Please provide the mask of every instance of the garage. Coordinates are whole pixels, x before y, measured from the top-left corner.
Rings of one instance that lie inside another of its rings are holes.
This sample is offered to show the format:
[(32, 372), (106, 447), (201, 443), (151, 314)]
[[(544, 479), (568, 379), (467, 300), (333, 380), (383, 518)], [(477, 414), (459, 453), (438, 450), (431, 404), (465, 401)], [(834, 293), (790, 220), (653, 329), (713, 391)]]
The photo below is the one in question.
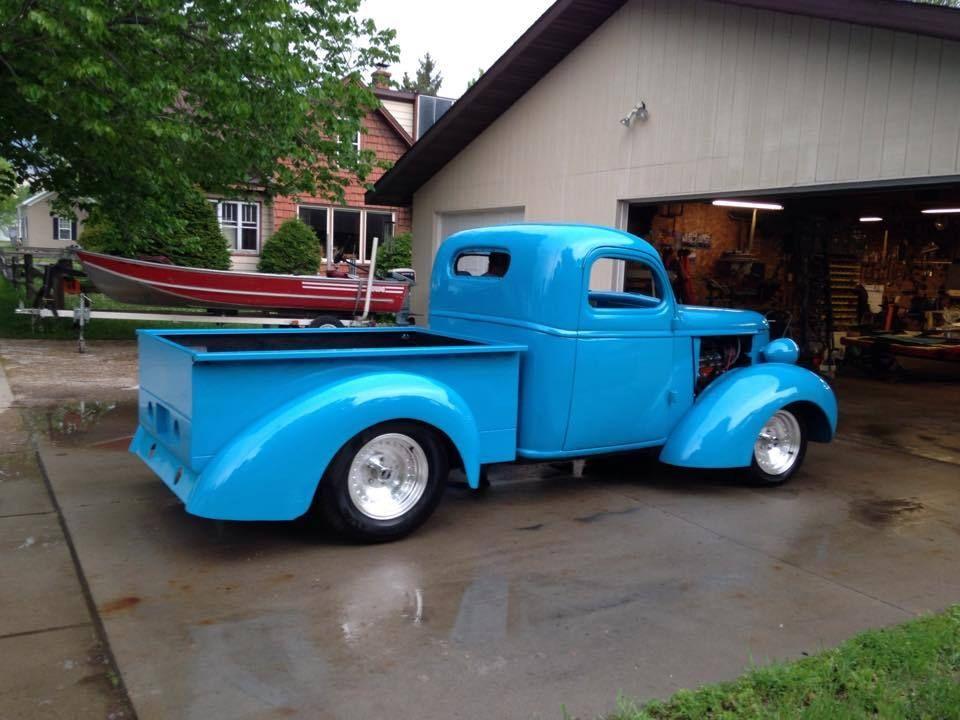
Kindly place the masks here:
[(439, 214), (439, 230), (438, 237), (441, 242), (453, 234), (462, 231), (475, 228), (523, 222), (524, 216), (523, 207), (510, 208), (475, 210), (462, 212), (443, 213)]
[(960, 377), (960, 241), (960, 192), (948, 185), (858, 189), (820, 193), (781, 193), (751, 197), (711, 198), (651, 204), (629, 203), (627, 229), (656, 245), (670, 270), (675, 294), (688, 304), (754, 309), (768, 317), (773, 335), (797, 340), (805, 363), (832, 377), (837, 373), (886, 380), (954, 380)]
[[(412, 205), (415, 266), (426, 277), (438, 244), (456, 230), (510, 221), (586, 223), (621, 228), (649, 240), (671, 269), (675, 294), (688, 303), (754, 309), (768, 317), (773, 333), (796, 339), (804, 363), (830, 378), (842, 374), (868, 381), (956, 379), (960, 282), (960, 11), (948, 7), (868, 0), (840, 3), (758, 0), (561, 0), (553, 5), (371, 190), (369, 201)], [(426, 316), (428, 295), (422, 287), (413, 297), (414, 310)], [(472, 208), (512, 208), (516, 210), (478, 212)]]

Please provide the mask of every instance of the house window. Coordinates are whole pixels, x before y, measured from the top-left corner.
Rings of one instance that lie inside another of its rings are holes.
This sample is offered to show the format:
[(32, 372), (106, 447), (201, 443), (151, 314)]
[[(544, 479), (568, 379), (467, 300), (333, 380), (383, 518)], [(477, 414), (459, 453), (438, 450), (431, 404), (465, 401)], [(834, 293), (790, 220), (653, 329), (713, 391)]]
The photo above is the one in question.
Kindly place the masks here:
[(376, 212), (366, 212), (365, 253), (365, 259), (368, 261), (372, 259), (373, 238), (377, 238), (381, 247), (385, 239), (385, 234), (387, 223), (391, 223), (393, 218), (392, 213)]
[(352, 146), (356, 154), (359, 154), (361, 145), (361, 132), (358, 130), (352, 143)]
[(320, 206), (300, 205), (298, 209), (298, 218), (311, 227), (317, 236), (321, 246), (321, 251), (325, 262), (337, 262), (348, 260), (361, 264), (369, 263), (372, 255), (372, 241), (375, 236), (383, 243), (387, 223), (395, 221), (393, 213), (380, 211), (368, 211), (357, 208), (331, 208)]
[(217, 205), (217, 212), (219, 225), (231, 251), (246, 252), (257, 252), (259, 248), (260, 231), (259, 226), (259, 204), (235, 201), (220, 201)]
[(334, 209), (333, 214), (333, 253), (334, 261), (338, 262), (342, 259), (360, 261), (361, 211), (341, 209)]
[(328, 222), (328, 210), (325, 208), (303, 207), (298, 208), (298, 215), (299, 219), (310, 227), (317, 236), (322, 256), (327, 256)]
[(72, 242), (74, 239), (74, 222), (71, 218), (67, 218), (58, 216), (53, 216), (53, 239), (66, 242)]

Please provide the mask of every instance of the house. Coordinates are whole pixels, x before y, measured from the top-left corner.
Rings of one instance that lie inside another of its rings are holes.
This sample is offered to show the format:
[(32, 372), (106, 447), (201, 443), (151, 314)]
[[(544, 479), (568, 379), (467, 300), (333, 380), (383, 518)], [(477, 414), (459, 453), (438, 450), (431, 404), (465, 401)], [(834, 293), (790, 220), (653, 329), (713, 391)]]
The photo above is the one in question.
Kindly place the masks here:
[(64, 248), (75, 244), (83, 227), (86, 214), (77, 207), (70, 216), (61, 216), (53, 209), (57, 194), (48, 190), (32, 195), (17, 206), (17, 214), (16, 239), (22, 246), (30, 248)]
[[(303, 196), (274, 198), (271, 204), (261, 197), (238, 198), (211, 198), (217, 205), (218, 222), (231, 248), (233, 269), (256, 270), (261, 248), (275, 229), (286, 220), (298, 217), (313, 229), (317, 236), (324, 260), (346, 258), (361, 264), (369, 263), (374, 236), (382, 239), (389, 223), (395, 233), (409, 232), (411, 228), (409, 206), (388, 203), (366, 202), (364, 185), (354, 181), (345, 188), (344, 204), (337, 206), (324, 197)], [(374, 73), (372, 88), (381, 105), (363, 118), (364, 132), (358, 133), (354, 143), (357, 149), (373, 149), (379, 160), (395, 161), (411, 148), (415, 141), (453, 104), (453, 100), (399, 91), (389, 87), (390, 74), (382, 67)], [(383, 169), (374, 169), (370, 179), (376, 181), (383, 173)]]
[[(822, 257), (825, 268), (843, 247), (852, 274), (901, 308), (936, 297), (959, 245), (955, 211), (960, 204), (960, 9), (889, 0), (557, 0), (441, 119), (378, 180), (367, 202), (412, 207), (415, 269), (426, 277), (438, 244), (453, 232), (470, 227), (518, 221), (584, 222), (624, 228), (645, 236), (667, 251), (683, 251), (691, 267), (693, 296), (703, 303), (712, 280), (726, 290), (746, 293), (750, 281), (774, 283), (785, 299), (832, 278), (801, 268), (803, 258)], [(902, 244), (901, 258), (920, 258), (932, 246), (928, 273), (892, 280), (877, 268)], [(851, 288), (837, 286), (831, 324), (821, 338), (851, 322)], [(414, 311), (426, 311), (426, 285), (414, 291)], [(811, 326), (823, 312), (807, 304), (801, 310)]]

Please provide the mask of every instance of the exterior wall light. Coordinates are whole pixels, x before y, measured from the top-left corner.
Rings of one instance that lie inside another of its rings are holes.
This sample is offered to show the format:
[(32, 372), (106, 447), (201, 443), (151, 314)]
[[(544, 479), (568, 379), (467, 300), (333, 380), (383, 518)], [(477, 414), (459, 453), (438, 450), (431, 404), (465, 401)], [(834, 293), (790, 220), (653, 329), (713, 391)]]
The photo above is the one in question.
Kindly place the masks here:
[(620, 119), (620, 123), (626, 127), (630, 127), (635, 119), (645, 123), (649, 118), (649, 114), (644, 101), (641, 101), (633, 107), (627, 115)]

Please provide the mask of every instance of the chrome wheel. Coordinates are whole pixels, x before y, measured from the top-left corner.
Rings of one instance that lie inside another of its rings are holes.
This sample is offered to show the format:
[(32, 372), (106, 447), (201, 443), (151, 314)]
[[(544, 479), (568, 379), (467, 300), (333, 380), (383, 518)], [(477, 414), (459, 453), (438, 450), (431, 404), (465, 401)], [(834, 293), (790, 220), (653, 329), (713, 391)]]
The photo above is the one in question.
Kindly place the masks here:
[(348, 491), (351, 502), (363, 515), (376, 520), (393, 520), (406, 514), (419, 502), (427, 487), (429, 476), (429, 465), (426, 454), (420, 444), (409, 436), (398, 433), (387, 433), (374, 438), (361, 447), (352, 460), (348, 473)]
[(793, 468), (800, 457), (802, 442), (802, 432), (799, 421), (792, 413), (786, 410), (780, 410), (771, 417), (760, 431), (754, 446), (754, 458), (759, 469), (768, 475), (775, 476), (783, 475)]

